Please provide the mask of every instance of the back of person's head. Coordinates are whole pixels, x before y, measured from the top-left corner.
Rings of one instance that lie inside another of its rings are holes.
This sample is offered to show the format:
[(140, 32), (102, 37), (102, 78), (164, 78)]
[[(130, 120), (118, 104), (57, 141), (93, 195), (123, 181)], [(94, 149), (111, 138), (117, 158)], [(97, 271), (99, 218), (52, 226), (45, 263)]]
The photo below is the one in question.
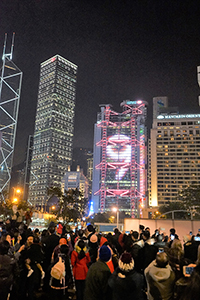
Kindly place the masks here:
[(103, 245), (99, 250), (99, 256), (100, 260), (105, 261), (103, 262), (108, 262), (111, 258), (111, 251), (109, 247), (105, 245)]
[(115, 228), (114, 230), (114, 234), (118, 234), (120, 232), (118, 228)]
[(180, 240), (176, 239), (174, 239), (171, 245), (171, 248), (174, 249), (182, 250), (182, 244)]
[(49, 227), (49, 230), (50, 234), (56, 233), (55, 232), (55, 228), (56, 227), (53, 226)]
[(40, 242), (40, 240), (38, 236), (34, 236), (33, 241), (34, 244), (39, 244)]
[(145, 228), (143, 224), (142, 226), (140, 223), (139, 228), (139, 230), (144, 231)]
[(66, 238), (62, 238), (64, 237), (60, 238), (59, 243), (59, 245), (65, 245), (63, 244), (67, 245), (67, 241)]
[(8, 251), (10, 247), (10, 245), (8, 241), (5, 240), (1, 242), (0, 245), (0, 253), (1, 255), (5, 255), (8, 254)]
[(46, 229), (44, 229), (41, 234), (42, 238), (43, 237), (48, 235), (48, 230)]
[(85, 253), (86, 249), (85, 242), (82, 240), (80, 240), (77, 245), (80, 249), (80, 252), (78, 253), (78, 257), (80, 260), (84, 258), (85, 257)]
[(69, 249), (67, 245), (64, 244), (60, 246), (60, 252), (61, 254), (65, 254), (67, 256), (68, 255), (68, 251)]
[(122, 272), (127, 272), (131, 271), (134, 267), (134, 261), (130, 253), (126, 252), (124, 252), (119, 259), (118, 263), (120, 270), (124, 271)]
[(131, 235), (132, 235), (133, 238), (137, 240), (139, 236), (139, 233), (137, 231), (133, 231)]
[(171, 228), (170, 231), (171, 234), (174, 235), (175, 235), (176, 230), (173, 228)]
[(162, 253), (157, 253), (156, 258), (156, 263), (158, 267), (163, 268), (167, 266), (168, 262), (168, 257), (166, 253), (164, 252), (160, 252)]
[(144, 241), (145, 240), (148, 240), (150, 237), (150, 233), (147, 229), (147, 231), (144, 231), (142, 236), (143, 236)]
[(92, 233), (93, 232), (94, 234), (95, 230), (92, 224), (89, 224), (87, 227), (88, 232)]
[(84, 233), (82, 229), (79, 229), (78, 231), (78, 235), (81, 239), (82, 238)]
[(34, 233), (35, 235), (40, 233), (39, 229), (37, 227), (34, 231)]

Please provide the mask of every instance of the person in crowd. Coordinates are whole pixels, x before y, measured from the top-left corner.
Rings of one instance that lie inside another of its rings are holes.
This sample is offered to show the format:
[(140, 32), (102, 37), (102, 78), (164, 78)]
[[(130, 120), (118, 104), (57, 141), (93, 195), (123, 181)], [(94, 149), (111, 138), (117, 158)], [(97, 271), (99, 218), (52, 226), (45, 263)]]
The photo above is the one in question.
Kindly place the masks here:
[(150, 238), (150, 232), (148, 231), (144, 231), (143, 234), (144, 245), (140, 250), (139, 248), (138, 257), (138, 266), (140, 270), (140, 271), (143, 275), (144, 270), (156, 257), (157, 251), (158, 253), (158, 248), (154, 245), (155, 241), (155, 240)]
[(87, 245), (88, 241), (88, 240), (86, 236), (84, 231), (81, 229), (79, 229), (77, 233), (77, 236), (75, 240), (75, 244), (76, 244), (80, 241), (78, 240), (83, 240)]
[(200, 264), (198, 264), (194, 269), (194, 270), (191, 275), (189, 279), (189, 281), (185, 289), (184, 288), (184, 292), (180, 298), (182, 300), (199, 300), (200, 294)]
[(173, 228), (171, 228), (170, 231), (169, 240), (168, 247), (170, 248), (174, 240), (175, 239), (179, 240), (179, 238), (177, 234), (176, 235), (176, 230)]
[(17, 265), (15, 260), (12, 256), (12, 259), (8, 254), (8, 250), (9, 252), (10, 245), (8, 241), (5, 240), (0, 243), (0, 299), (3, 300), (7, 300), (11, 290), (12, 284), (13, 284), (17, 269)]
[(75, 246), (75, 250), (72, 252), (71, 257), (71, 261), (73, 272), (74, 280), (75, 278), (76, 292), (77, 300), (83, 300), (85, 284), (85, 280), (87, 275), (89, 262), (90, 262), (90, 258), (89, 253), (86, 246), (85, 241), (80, 239), (76, 245)]
[(184, 248), (184, 258), (189, 260), (191, 263), (195, 263), (196, 259), (197, 261), (198, 244), (198, 243), (195, 242), (194, 238), (195, 237), (188, 234), (184, 236), (184, 242), (185, 242), (183, 246)]
[[(67, 245), (68, 247), (68, 244), (66, 238), (60, 238), (59, 243), (60, 244), (56, 246), (53, 251), (52, 256), (51, 262), (53, 263), (57, 258), (60, 252), (60, 247), (63, 245)], [(68, 254), (69, 256), (69, 251)]]
[(171, 267), (170, 267), (167, 254), (164, 252), (160, 253), (157, 253), (156, 258), (156, 260), (152, 261), (148, 267), (146, 268), (144, 272), (147, 284), (147, 296), (149, 300), (158, 300), (160, 299), (165, 300), (169, 300), (173, 299), (173, 295), (175, 280), (175, 275)]
[(130, 300), (134, 299), (135, 300), (143, 300), (144, 298), (144, 280), (143, 275), (140, 274), (135, 271), (134, 266), (134, 261), (130, 253), (126, 252), (124, 252), (121, 256), (118, 263), (118, 267), (114, 272), (108, 279), (108, 283), (112, 290), (112, 300), (119, 300), (123, 299)]
[(155, 241), (154, 246), (156, 246), (159, 250), (160, 248), (160, 250), (165, 248), (166, 244), (167, 243), (163, 241), (163, 237), (162, 234), (159, 234), (155, 236)]
[(122, 252), (122, 248), (119, 242), (119, 238), (121, 234), (121, 233), (118, 228), (115, 228), (114, 230), (113, 243), (119, 254), (123, 253)]
[(97, 258), (98, 244), (98, 239), (96, 234), (95, 231), (94, 227), (90, 224), (87, 226), (87, 230), (86, 234), (88, 234), (87, 237), (88, 241), (88, 245), (89, 253), (91, 261), (90, 264), (91, 264), (95, 263)]
[(55, 228), (56, 227), (53, 226), (49, 227), (49, 237), (48, 235), (45, 241), (45, 244), (43, 244), (44, 256), (43, 269), (45, 273), (45, 275), (43, 289), (46, 290), (49, 288), (49, 282), (50, 278), (49, 267), (51, 263), (52, 254), (54, 249), (59, 243), (59, 239), (60, 239), (58, 235), (56, 235)]
[(131, 253), (132, 257), (134, 261), (134, 267), (136, 271), (140, 271), (139, 266), (139, 259), (138, 257), (140, 249), (144, 246), (144, 244), (143, 240), (138, 240), (139, 234), (137, 231), (133, 231), (131, 235), (132, 242), (133, 242), (130, 253)]
[(111, 298), (111, 290), (108, 284), (108, 280), (111, 274), (110, 270), (106, 263), (107, 262), (111, 259), (111, 251), (108, 246), (104, 245), (99, 249), (99, 258), (96, 262), (91, 265), (88, 271), (85, 284), (84, 300), (110, 300)]
[[(26, 264), (28, 257), (28, 251), (33, 243), (33, 235), (29, 235), (27, 238), (26, 243), (25, 241), (24, 249), (21, 251), (18, 263), (19, 265), (19, 270), (18, 289), (18, 298), (22, 300), (23, 300), (27, 299), (26, 295), (33, 294), (34, 286), (32, 286), (36, 284), (36, 280), (35, 273), (33, 276), (29, 277), (27, 277), (28, 273), (28, 268), (27, 270)], [(32, 283), (33, 281), (33, 285)]]
[(182, 270), (182, 266), (185, 264), (184, 259), (184, 252), (182, 248), (182, 244), (180, 240), (176, 239), (175, 238), (172, 244), (171, 243), (171, 248), (166, 249), (169, 260), (169, 263), (172, 269), (175, 273), (176, 277), (176, 281), (177, 280), (183, 276)]
[(57, 226), (57, 233), (60, 237), (62, 234), (63, 230), (63, 226), (60, 221)]
[(45, 275), (45, 273), (43, 270), (41, 263), (42, 263), (44, 258), (44, 254), (42, 250), (42, 248), (40, 244), (40, 240), (38, 236), (36, 234), (33, 239), (33, 243), (31, 244), (29, 250), (28, 248), (26, 263), (25, 263), (28, 270), (27, 278), (28, 276), (29, 278), (34, 271), (35, 270), (31, 267), (34, 265), (36, 265), (39, 270), (41, 274), (41, 279), (43, 279)]
[(143, 238), (143, 234), (145, 230), (145, 226), (141, 224), (139, 226), (139, 240), (142, 240)]
[(50, 281), (50, 285), (51, 289), (50, 293), (52, 298), (52, 300), (64, 300), (64, 299), (68, 300), (68, 290), (67, 292), (70, 283), (72, 282), (72, 275), (68, 253), (68, 249), (67, 245), (61, 245), (60, 250), (60, 252), (57, 259), (55, 261), (51, 266), (51, 270), (55, 264), (59, 261), (59, 258), (62, 258), (61, 259), (64, 264), (65, 271), (65, 275), (63, 279), (61, 280), (55, 278), (51, 276)]
[(14, 239), (12, 239), (10, 234), (6, 234), (2, 236), (1, 241), (5, 241), (4, 240), (8, 241), (8, 242), (10, 246), (8, 251), (8, 255), (12, 257), (13, 255), (17, 261), (18, 260), (21, 252), (23, 249), (24, 248), (23, 245), (21, 246), (20, 242), (22, 239), (21, 235), (19, 234), (18, 233), (17, 241), (14, 245)]

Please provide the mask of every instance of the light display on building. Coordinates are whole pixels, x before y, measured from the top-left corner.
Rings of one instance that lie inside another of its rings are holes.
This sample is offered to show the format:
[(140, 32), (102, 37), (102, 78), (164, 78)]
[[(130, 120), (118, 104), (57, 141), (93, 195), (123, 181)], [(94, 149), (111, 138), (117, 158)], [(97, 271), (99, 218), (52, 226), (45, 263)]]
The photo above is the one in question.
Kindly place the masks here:
[(146, 207), (146, 202), (145, 198), (146, 190), (146, 127), (145, 123), (146, 117), (146, 108), (147, 102), (140, 100), (138, 101), (126, 101), (122, 102), (123, 112), (119, 113), (113, 111), (109, 105), (101, 106), (101, 112), (98, 116), (98, 120), (95, 126), (94, 157), (94, 162), (93, 189), (92, 198), (94, 202), (94, 208), (95, 212), (102, 212), (111, 210), (113, 206), (118, 206), (119, 210), (129, 212), (133, 217), (138, 215), (139, 211), (139, 207)]

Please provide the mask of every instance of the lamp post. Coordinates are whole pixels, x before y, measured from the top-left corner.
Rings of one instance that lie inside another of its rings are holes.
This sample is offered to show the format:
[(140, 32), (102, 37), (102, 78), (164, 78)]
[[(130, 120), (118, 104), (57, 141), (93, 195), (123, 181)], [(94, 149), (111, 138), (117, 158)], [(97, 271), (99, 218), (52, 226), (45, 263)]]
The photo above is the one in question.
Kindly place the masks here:
[(117, 227), (118, 229), (119, 221), (119, 212), (118, 208), (114, 207), (113, 206), (113, 210), (112, 208), (113, 212), (116, 212), (117, 220)]

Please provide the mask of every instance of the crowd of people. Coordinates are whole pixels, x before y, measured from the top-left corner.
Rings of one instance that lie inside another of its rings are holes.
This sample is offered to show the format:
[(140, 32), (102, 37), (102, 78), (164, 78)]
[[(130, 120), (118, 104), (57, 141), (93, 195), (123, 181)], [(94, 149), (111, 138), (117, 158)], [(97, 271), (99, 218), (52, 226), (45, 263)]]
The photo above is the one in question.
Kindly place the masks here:
[(116, 228), (113, 233), (104, 234), (96, 232), (94, 227), (90, 224), (84, 229), (67, 232), (65, 227), (61, 223), (57, 224), (51, 223), (48, 228), (41, 232), (37, 229), (32, 230), (23, 223), (17, 224), (9, 219), (4, 223), (0, 224), (0, 300), (34, 300), (39, 298), (44, 299), (66, 300), (70, 299), (85, 300), (146, 300), (170, 300), (174, 299), (179, 300), (199, 299), (200, 291), (200, 232), (195, 235), (187, 234), (180, 240), (174, 228), (171, 228), (169, 234), (162, 233), (157, 228), (152, 235), (150, 228), (140, 225), (139, 229), (129, 233), (121, 232)]

